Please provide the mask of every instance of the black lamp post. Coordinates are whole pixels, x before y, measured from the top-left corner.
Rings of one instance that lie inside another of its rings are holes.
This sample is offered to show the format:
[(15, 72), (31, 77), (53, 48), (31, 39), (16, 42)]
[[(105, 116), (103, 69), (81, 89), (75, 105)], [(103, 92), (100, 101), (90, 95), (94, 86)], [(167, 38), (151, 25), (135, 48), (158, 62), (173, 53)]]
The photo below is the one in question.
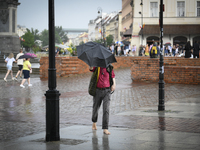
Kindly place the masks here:
[(100, 7), (98, 7), (98, 15), (99, 13), (101, 15), (100, 19), (101, 17), (101, 42), (105, 45), (104, 35), (104, 31), (103, 20), (102, 8)]
[(140, 7), (141, 5), (141, 10), (142, 12), (138, 12), (141, 14), (141, 21), (142, 23), (141, 23), (142, 37), (142, 45), (143, 45), (143, 0), (141, 0)]
[(48, 85), (49, 89), (50, 90), (46, 91), (45, 97), (46, 95), (46, 141), (58, 141), (60, 140), (59, 129), (59, 98), (60, 94), (59, 91), (56, 90), (56, 77), (55, 58), (55, 30), (54, 8), (54, 0), (49, 0), (49, 60), (48, 79)]
[(160, 0), (160, 62), (159, 77), (159, 100), (158, 111), (163, 111), (165, 110), (165, 106), (164, 101), (165, 103), (164, 96), (164, 83), (165, 85), (164, 78), (164, 67), (163, 62), (164, 64), (163, 49), (163, 8), (164, 10), (163, 5), (163, 0)]

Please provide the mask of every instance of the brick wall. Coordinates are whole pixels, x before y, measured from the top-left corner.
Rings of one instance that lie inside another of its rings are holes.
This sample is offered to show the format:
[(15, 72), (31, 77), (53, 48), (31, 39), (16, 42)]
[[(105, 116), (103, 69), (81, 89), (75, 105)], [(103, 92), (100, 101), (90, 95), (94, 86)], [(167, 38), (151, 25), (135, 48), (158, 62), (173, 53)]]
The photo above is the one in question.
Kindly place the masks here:
[[(194, 84), (200, 84), (200, 59), (189, 59), (173, 57), (165, 57), (164, 60), (164, 79), (166, 83), (173, 83)], [(139, 81), (149, 81), (158, 82), (159, 80), (159, 58), (150, 59), (149, 57), (126, 57), (120, 56), (122, 57), (116, 57), (117, 61), (117, 63), (113, 63), (113, 65), (115, 69), (119, 68), (130, 67), (131, 69), (131, 74), (132, 80)], [(89, 67), (87, 64), (76, 57), (56, 57), (56, 73), (57, 77), (66, 77), (75, 74), (83, 74), (89, 72)], [(40, 60), (40, 77), (43, 78), (48, 78), (48, 57), (42, 57)]]
[[(174, 83), (193, 84), (200, 84), (200, 59), (189, 59), (173, 57), (165, 57), (164, 60), (164, 81), (167, 83)], [(133, 64), (132, 62), (131, 72), (132, 80), (141, 81), (149, 81), (158, 82), (159, 80), (159, 58), (149, 59), (151, 58), (145, 57), (134, 57)]]
[[(56, 57), (56, 73), (57, 77), (66, 77), (75, 74), (83, 74), (89, 72), (89, 66), (84, 62), (76, 57)], [(117, 68), (130, 67), (132, 66), (132, 63), (133, 57), (116, 57), (117, 61), (117, 63), (113, 63), (114, 68), (117, 69)], [(48, 72), (49, 62), (49, 58), (47, 57), (42, 57), (40, 60), (40, 78), (48, 78)]]

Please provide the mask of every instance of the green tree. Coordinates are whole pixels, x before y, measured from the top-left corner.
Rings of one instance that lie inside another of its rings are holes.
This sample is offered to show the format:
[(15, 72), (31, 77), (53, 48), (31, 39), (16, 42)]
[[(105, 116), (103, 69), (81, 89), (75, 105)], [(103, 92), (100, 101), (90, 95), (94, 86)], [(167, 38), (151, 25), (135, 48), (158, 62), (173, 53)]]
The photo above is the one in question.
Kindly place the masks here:
[(34, 30), (32, 27), (31, 29), (31, 33), (32, 33), (34, 37), (34, 41), (39, 40), (40, 40), (39, 31), (40, 30), (36, 29)]
[[(49, 44), (49, 31), (45, 29), (45, 30), (42, 31), (40, 36), (40, 40), (43, 41), (42, 46), (50, 45)], [(55, 43), (61, 44), (62, 42), (62, 40), (57, 30), (55, 30)]]
[(26, 41), (22, 42), (23, 47), (28, 48), (30, 48), (34, 46), (34, 37), (32, 33), (31, 33), (29, 29), (27, 29), (27, 32), (21, 37)]
[(49, 45), (49, 31), (45, 29), (45, 30), (42, 31), (40, 36), (40, 40), (43, 41), (42, 46), (46, 46)]
[(60, 43), (64, 42), (67, 42), (68, 40), (68, 38), (64, 31), (63, 32), (62, 26), (56, 26), (55, 29), (55, 34), (57, 32), (60, 37), (62, 42)]
[(113, 39), (114, 39), (112, 35), (108, 35), (106, 38), (106, 46), (108, 46), (109, 44), (109, 46), (113, 43)]
[(38, 46), (36, 46), (31, 49), (33, 50), (35, 54), (39, 51), (41, 51), (41, 48)]
[(62, 40), (57, 31), (55, 31), (55, 43), (61, 44), (62, 42)]

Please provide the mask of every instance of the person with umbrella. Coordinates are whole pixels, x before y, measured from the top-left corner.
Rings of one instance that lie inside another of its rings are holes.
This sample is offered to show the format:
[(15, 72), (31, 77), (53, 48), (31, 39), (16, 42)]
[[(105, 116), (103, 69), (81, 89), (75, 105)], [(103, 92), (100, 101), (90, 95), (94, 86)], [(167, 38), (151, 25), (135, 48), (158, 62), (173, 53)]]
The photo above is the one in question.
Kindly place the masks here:
[(20, 56), (19, 59), (25, 58), (25, 61), (23, 63), (23, 70), (24, 78), (21, 83), (20, 86), (20, 87), (25, 88), (25, 86), (23, 85), (27, 79), (28, 81), (28, 86), (32, 86), (32, 84), (30, 84), (30, 74), (32, 71), (30, 60), (30, 58), (33, 58), (37, 55), (28, 53), (27, 54)]
[(97, 130), (96, 124), (98, 117), (98, 111), (101, 105), (101, 104), (103, 100), (103, 114), (102, 123), (102, 127), (104, 134), (110, 135), (109, 134), (111, 133), (108, 131), (109, 117), (109, 111), (111, 92), (113, 92), (114, 91), (116, 86), (115, 77), (114, 71), (112, 69), (111, 76), (113, 80), (113, 84), (111, 87), (110, 82), (109, 72), (107, 70), (107, 68), (99, 67), (90, 67), (90, 71), (93, 72), (97, 69), (98, 70), (96, 90), (95, 96), (93, 96), (93, 103), (92, 120), (93, 123), (92, 128), (93, 130)]
[(109, 117), (109, 110), (111, 94), (115, 89), (116, 85), (115, 79), (115, 75), (111, 63), (116, 62), (116, 60), (114, 56), (114, 54), (105, 47), (102, 45), (97, 43), (91, 42), (86, 43), (80, 46), (77, 46), (78, 58), (82, 60), (87, 63), (90, 67), (89, 70), (96, 76), (91, 76), (95, 79), (95, 84), (92, 90), (94, 91), (92, 95), (89, 88), (89, 92), (93, 97), (93, 102), (92, 121), (93, 123), (92, 128), (93, 130), (97, 130), (96, 124), (98, 117), (98, 111), (100, 107), (102, 102), (103, 102), (103, 112), (102, 127), (104, 134), (110, 135), (109, 134), (111, 133), (108, 131)]

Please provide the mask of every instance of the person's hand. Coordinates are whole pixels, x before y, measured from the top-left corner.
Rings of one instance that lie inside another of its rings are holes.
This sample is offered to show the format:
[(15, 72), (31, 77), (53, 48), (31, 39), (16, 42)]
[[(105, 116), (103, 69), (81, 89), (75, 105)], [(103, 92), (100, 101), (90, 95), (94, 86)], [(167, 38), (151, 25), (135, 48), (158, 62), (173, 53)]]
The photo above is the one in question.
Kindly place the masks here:
[(93, 67), (90, 67), (89, 70), (93, 70)]
[(111, 87), (111, 91), (114, 91), (116, 87), (116, 85), (114, 83)]

